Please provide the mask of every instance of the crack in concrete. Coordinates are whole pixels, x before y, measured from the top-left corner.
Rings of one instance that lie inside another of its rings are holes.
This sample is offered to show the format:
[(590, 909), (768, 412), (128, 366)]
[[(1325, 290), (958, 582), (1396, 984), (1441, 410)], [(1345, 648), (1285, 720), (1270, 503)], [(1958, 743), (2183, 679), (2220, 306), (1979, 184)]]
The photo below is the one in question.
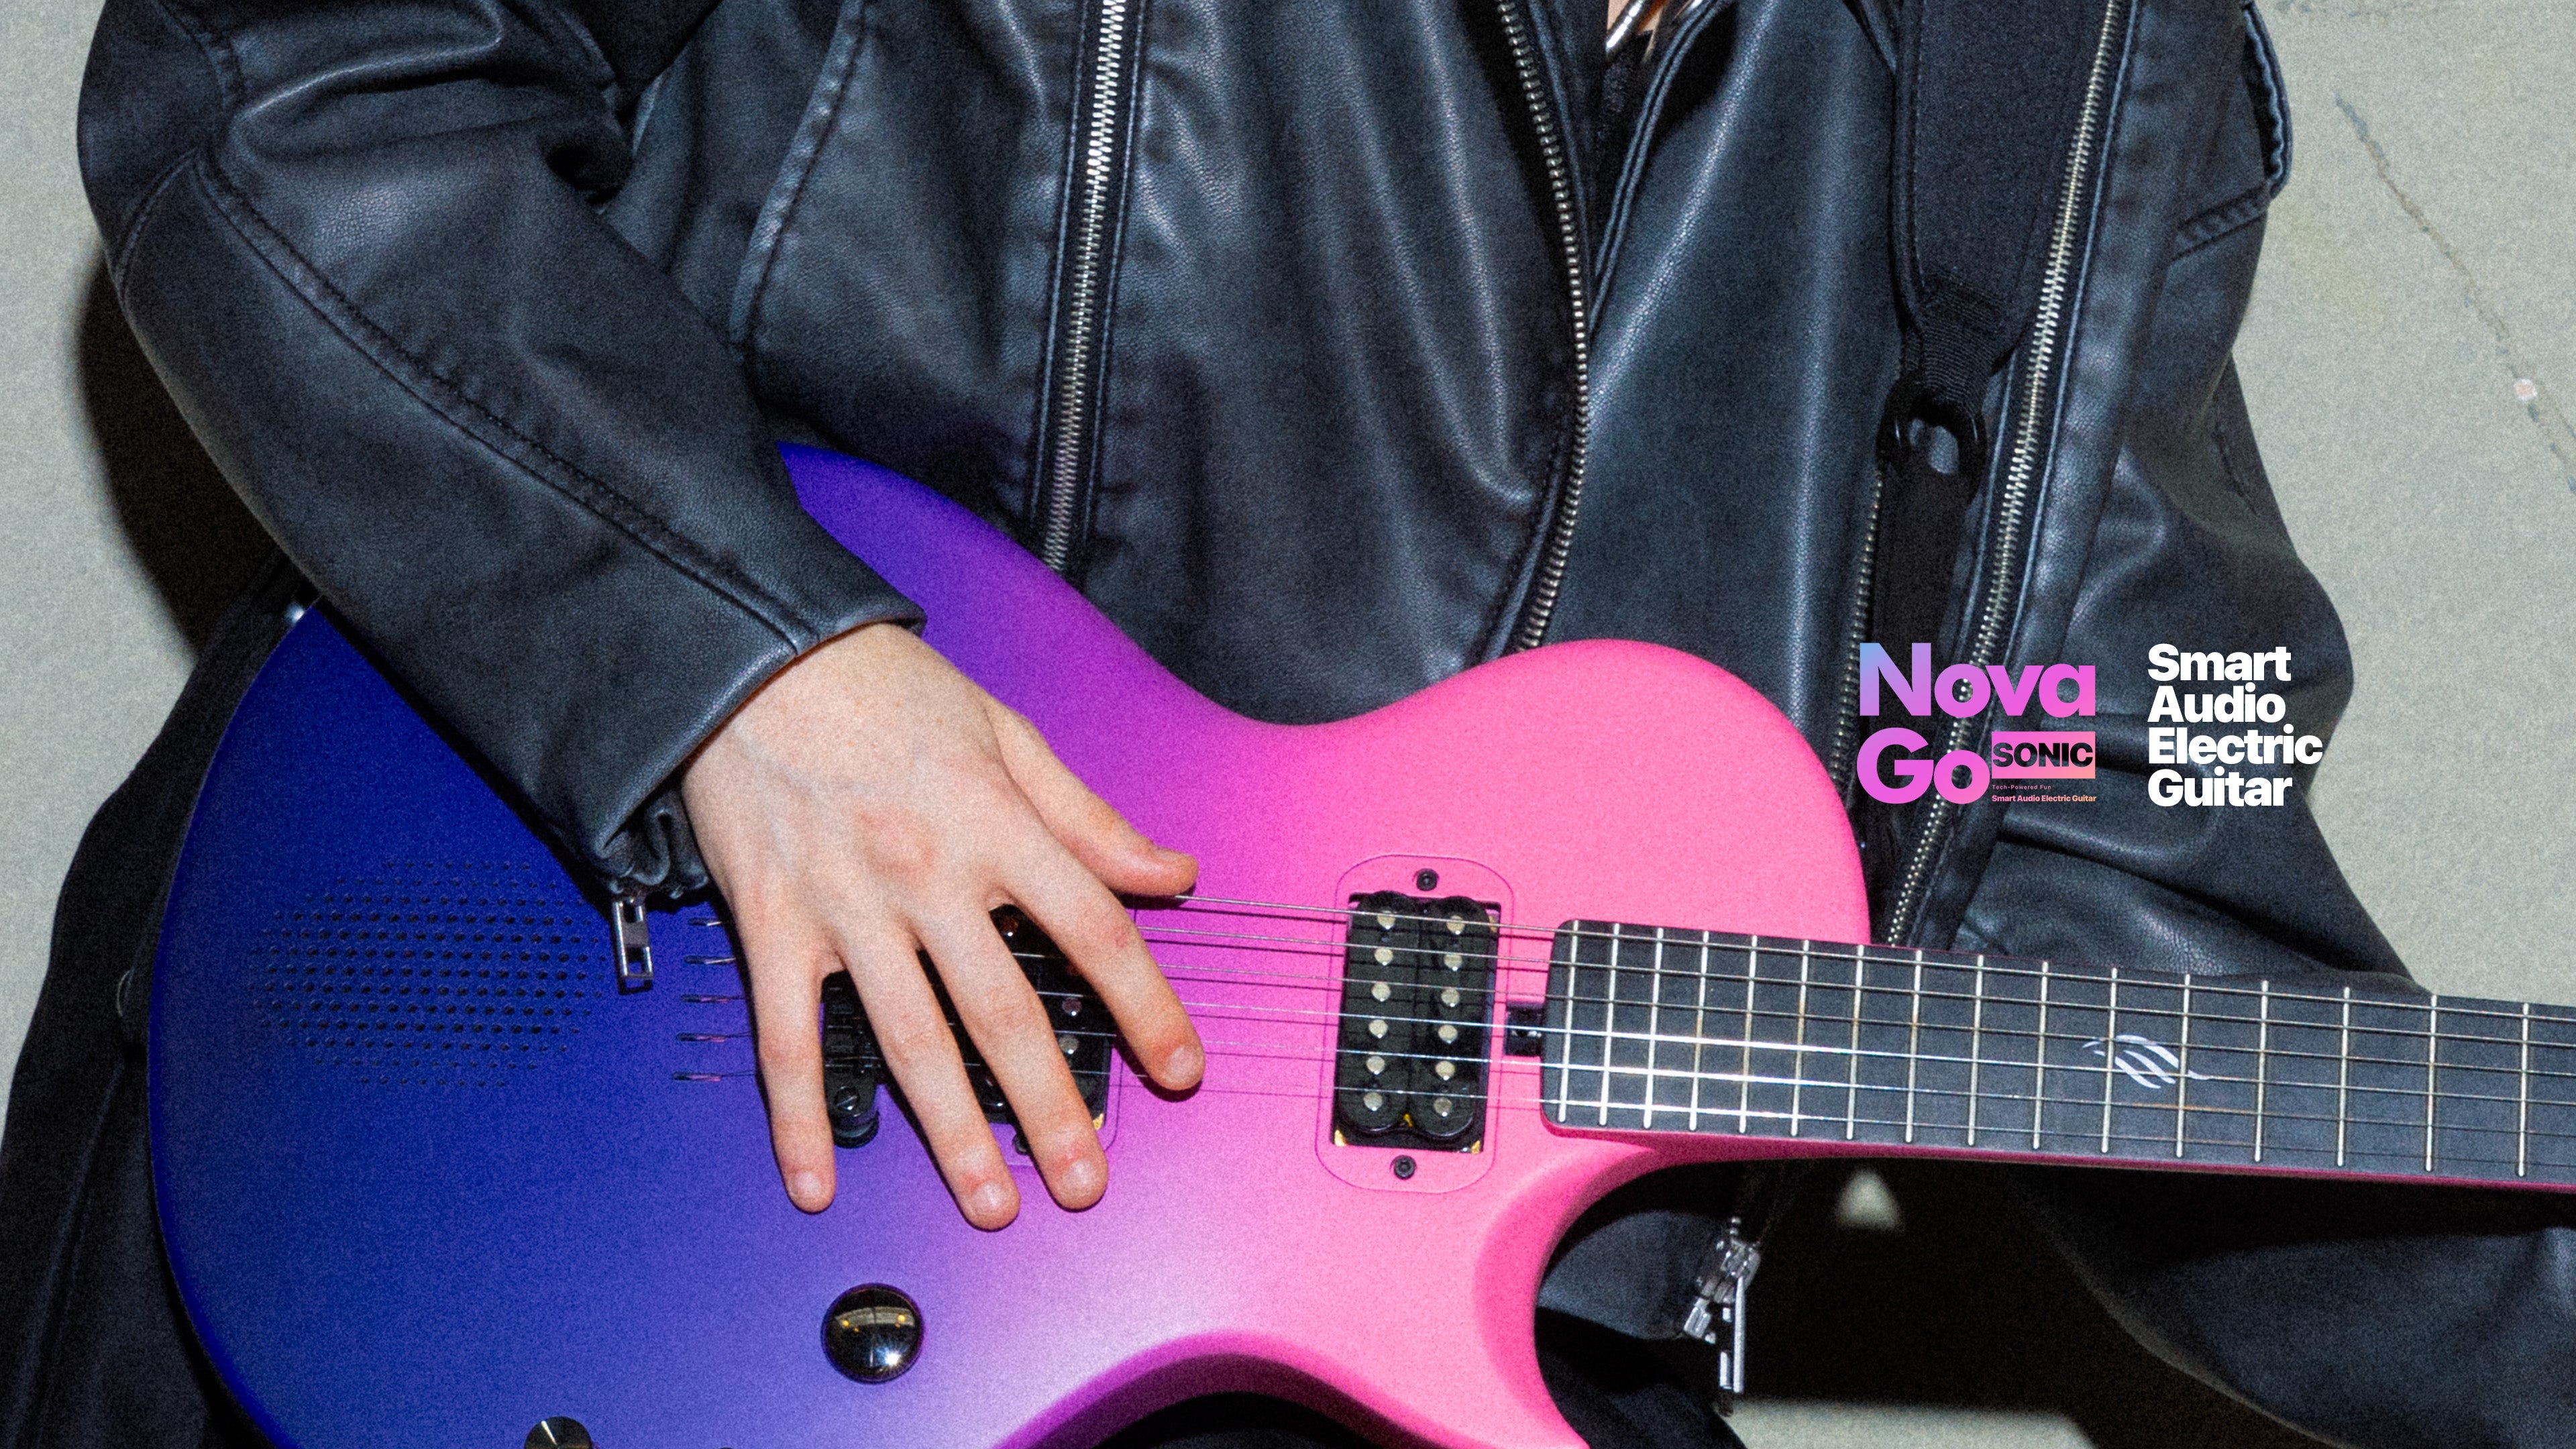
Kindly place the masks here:
[(2512, 377), (2515, 398), (2541, 435), (2542, 441), (2559, 463), (2570, 491), (2576, 491), (2576, 427), (2537, 379), (2537, 374), (2502, 312), (2449, 239), (2426, 212), (2396, 180), (2387, 154), (2356, 107), (2338, 91), (2333, 100), (2369, 157), (2378, 180), (2414, 226), (2429, 241), (2458, 278), (2466, 298), (2492, 337), (2498, 356)]

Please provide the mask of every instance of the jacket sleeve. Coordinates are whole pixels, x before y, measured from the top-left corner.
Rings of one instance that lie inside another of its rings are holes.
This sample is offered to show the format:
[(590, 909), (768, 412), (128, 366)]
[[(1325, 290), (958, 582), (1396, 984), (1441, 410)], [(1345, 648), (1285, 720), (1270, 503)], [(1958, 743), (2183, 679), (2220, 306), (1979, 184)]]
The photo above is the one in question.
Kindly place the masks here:
[(108, 0), (81, 98), (81, 161), (119, 297), (148, 355), (216, 462), (323, 597), (424, 707), (482, 755), (600, 873), (635, 885), (694, 884), (702, 878), (669, 779), (737, 703), (802, 652), (861, 623), (918, 617), (910, 605), (804, 515), (726, 343), (675, 287), (593, 212), (624, 181), (630, 157), (616, 109), (695, 22), (689, 3), (638, 6), (612, 35), (540, 0)]

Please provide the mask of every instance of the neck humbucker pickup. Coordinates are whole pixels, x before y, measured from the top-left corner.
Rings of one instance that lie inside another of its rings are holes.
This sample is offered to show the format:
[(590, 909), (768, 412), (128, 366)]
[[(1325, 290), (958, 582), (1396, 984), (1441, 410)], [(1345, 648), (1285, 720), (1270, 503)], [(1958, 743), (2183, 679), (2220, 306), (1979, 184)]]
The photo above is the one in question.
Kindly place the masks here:
[(1481, 1144), (1484, 1126), (1485, 1070), (1496, 935), (1491, 909), (1464, 896), (1427, 899), (1379, 891), (1354, 899), (1345, 951), (1345, 970), (1335, 1069), (1335, 1121), (1341, 1140), (1418, 1150), (1471, 1151)]

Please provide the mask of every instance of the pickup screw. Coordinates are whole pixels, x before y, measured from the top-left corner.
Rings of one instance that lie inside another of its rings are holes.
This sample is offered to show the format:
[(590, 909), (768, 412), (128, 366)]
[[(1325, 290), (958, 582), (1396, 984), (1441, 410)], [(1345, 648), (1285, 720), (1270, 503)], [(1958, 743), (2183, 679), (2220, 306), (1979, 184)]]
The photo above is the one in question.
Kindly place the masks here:
[(1418, 891), (1428, 892), (1436, 888), (1439, 882), (1438, 872), (1429, 868), (1424, 868), (1417, 871), (1413, 881)]
[(1415, 1175), (1417, 1164), (1411, 1155), (1399, 1155), (1393, 1159), (1392, 1168), (1394, 1175), (1400, 1180), (1408, 1180)]

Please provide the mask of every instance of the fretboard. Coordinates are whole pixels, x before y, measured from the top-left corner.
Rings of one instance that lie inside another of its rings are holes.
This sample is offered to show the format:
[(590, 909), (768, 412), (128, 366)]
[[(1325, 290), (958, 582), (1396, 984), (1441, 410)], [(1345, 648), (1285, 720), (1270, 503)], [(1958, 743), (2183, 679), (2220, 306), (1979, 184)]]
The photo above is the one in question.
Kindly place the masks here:
[(2189, 974), (1575, 921), (1556, 932), (1542, 1056), (1544, 1109), (1550, 1120), (1574, 1129), (1699, 1132), (2140, 1163), (2576, 1185), (2576, 1009), (2425, 995), (2394, 979), (2331, 972), (2279, 978)]

